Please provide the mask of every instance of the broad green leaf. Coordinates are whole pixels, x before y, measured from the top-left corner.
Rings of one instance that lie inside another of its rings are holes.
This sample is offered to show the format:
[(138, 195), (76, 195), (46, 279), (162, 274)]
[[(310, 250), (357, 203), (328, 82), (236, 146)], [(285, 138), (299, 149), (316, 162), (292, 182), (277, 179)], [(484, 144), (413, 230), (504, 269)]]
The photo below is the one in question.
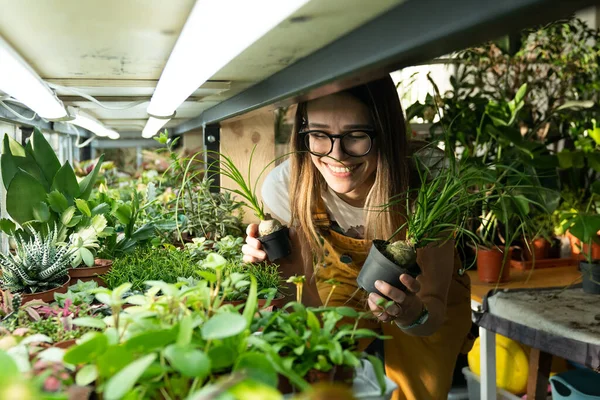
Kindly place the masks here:
[(41, 202), (34, 206), (33, 210), (33, 214), (37, 222), (38, 221), (43, 222), (47, 222), (50, 218), (50, 211), (47, 204), (45, 202)]
[(584, 108), (590, 108), (594, 106), (594, 101), (588, 100), (586, 101), (568, 101), (566, 102), (562, 105), (556, 108), (556, 111), (573, 108), (581, 109)]
[(101, 320), (97, 318), (89, 317), (81, 317), (73, 320), (73, 324), (77, 326), (95, 328), (103, 330), (107, 327), (105, 323)]
[(77, 216), (72, 217), (70, 221), (66, 224), (64, 225), (69, 228), (76, 226), (82, 219), (84, 217), (81, 215), (75, 215)]
[(524, 98), (527, 92), (527, 84), (523, 84), (518, 90), (515, 96), (514, 101), (517, 104), (521, 102)]
[(176, 340), (176, 332), (172, 329), (164, 329), (166, 330), (146, 331), (128, 339), (125, 345), (127, 349), (135, 353), (145, 353), (166, 347), (166, 346), (175, 342)]
[(96, 333), (92, 335), (91, 334), (89, 339), (84, 342), (72, 347), (65, 353), (64, 362), (75, 365), (94, 362), (106, 349), (108, 346), (108, 340), (104, 334), (100, 333)]
[(576, 151), (572, 153), (573, 155), (573, 167), (578, 168), (584, 168), (585, 166), (585, 154), (581, 151)]
[(246, 328), (250, 328), (255, 314), (258, 301), (257, 298), (257, 283), (256, 279), (254, 275), (250, 275), (251, 282), (250, 287), (247, 298), (246, 304), (244, 308), (243, 315), (247, 322)]
[(22, 171), (18, 171), (12, 180), (6, 192), (6, 208), (9, 215), (13, 220), (22, 225), (26, 222), (36, 220), (33, 209), (46, 200), (46, 191), (42, 185), (32, 176)]
[(109, 213), (111, 209), (109, 204), (107, 203), (101, 203), (93, 208), (91, 211), (92, 215), (103, 215)]
[(47, 200), (50, 207), (55, 212), (60, 214), (64, 212), (69, 206), (68, 202), (66, 198), (63, 194), (56, 190), (55, 190), (47, 195)]
[(131, 237), (137, 241), (141, 241), (149, 239), (155, 236), (155, 228), (153, 224), (149, 223), (144, 225), (138, 229), (133, 233)]
[(122, 345), (113, 345), (108, 348), (97, 360), (96, 364), (98, 367), (99, 374), (104, 378), (108, 378), (114, 375), (135, 360), (132, 352), (128, 350)]
[(63, 166), (57, 172), (53, 179), (51, 189), (63, 193), (67, 197), (72, 198), (70, 199), (76, 198), (80, 195), (80, 191), (78, 182), (72, 167), (68, 162), (65, 162)]
[(171, 365), (175, 369), (185, 376), (195, 378), (204, 379), (211, 372), (211, 359), (203, 352), (190, 346), (168, 345), (164, 351), (164, 355)]
[(5, 133), (3, 141), (3, 145), (2, 154), (11, 154), (17, 157), (26, 157), (25, 148), (19, 143), (9, 135)]
[(316, 332), (320, 331), (321, 327), (319, 320), (313, 312), (309, 310), (307, 310), (306, 312), (307, 316), (306, 314), (307, 325), (311, 331)]
[(345, 317), (356, 318), (358, 317), (358, 312), (353, 308), (345, 306), (340, 306), (342, 307), (336, 307), (336, 312)]
[(271, 362), (269, 360), (266, 355), (255, 352), (249, 352), (241, 355), (236, 362), (233, 371), (240, 371), (245, 373), (249, 378), (273, 387), (277, 387), (278, 378), (277, 373)]
[(193, 331), (193, 321), (191, 315), (187, 315), (179, 322), (179, 330), (177, 338), (177, 346), (185, 346), (190, 344), (191, 342)]
[(367, 359), (371, 362), (374, 369), (375, 374), (381, 390), (380, 393), (383, 396), (386, 390), (385, 372), (383, 365), (381, 361), (378, 357), (371, 355), (367, 355)]
[(78, 249), (78, 250), (84, 263), (89, 267), (92, 267), (94, 264), (94, 256), (90, 250), (84, 247), (82, 247)]
[(201, 331), (203, 339), (210, 340), (221, 339), (237, 335), (244, 331), (246, 327), (246, 319), (241, 315), (237, 313), (228, 312), (217, 314), (212, 317), (202, 326)]
[(4, 351), (0, 349), (0, 376), (3, 379), (7, 379), (11, 377), (17, 377), (21, 374), (16, 363), (11, 356)]
[(90, 365), (86, 365), (81, 368), (77, 373), (75, 379), (76, 384), (80, 386), (86, 386), (90, 384), (95, 381), (98, 377), (98, 370), (96, 366), (92, 364)]
[[(284, 400), (283, 396), (275, 387), (253, 380), (246, 379), (230, 388), (227, 393), (230, 394), (232, 399), (257, 400)], [(220, 397), (218, 398), (221, 400), (225, 400)]]
[(35, 160), (44, 175), (46, 180), (49, 184), (53, 182), (55, 176), (61, 167), (58, 159), (53, 149), (39, 129), (35, 128), (33, 133), (29, 141), (30, 147), (27, 147), (27, 150), (32, 149), (31, 155)]
[(102, 293), (97, 293), (95, 294), (95, 298), (100, 302), (107, 305), (111, 306), (113, 302), (111, 297), (108, 293), (100, 292)]
[(600, 127), (597, 127), (593, 129), (588, 131), (589, 136), (599, 145), (600, 145)]
[(212, 372), (219, 371), (230, 368), (234, 363), (237, 357), (233, 349), (229, 347), (224, 345), (212, 347), (208, 350), (208, 355), (211, 360)]
[(79, 184), (80, 190), (80, 198), (87, 200), (89, 197), (95, 183), (104, 159), (104, 154), (102, 154), (99, 159), (93, 171), (86, 176)]
[(75, 203), (77, 208), (81, 212), (88, 217), (91, 217), (92, 215), (86, 200), (80, 199), (75, 199)]
[(128, 392), (132, 389), (137, 381), (148, 367), (153, 363), (156, 358), (156, 354), (149, 354), (131, 363), (107, 381), (104, 393), (104, 398), (107, 400), (116, 400), (120, 399)]
[(122, 204), (124, 205), (119, 206), (115, 212), (114, 213), (115, 217), (124, 225), (128, 225), (129, 224), (131, 220), (132, 212), (131, 206), (127, 204)]
[(227, 264), (227, 260), (222, 256), (220, 254), (214, 253), (209, 253), (206, 258), (202, 264), (204, 268), (208, 268), (215, 269), (215, 270), (222, 269)]
[(573, 153), (568, 150), (563, 150), (558, 153), (557, 154), (558, 159), (560, 168), (564, 169), (568, 169), (573, 167)]
[(595, 152), (593, 153), (587, 153), (588, 165), (589, 163), (590, 168), (591, 168), (597, 172), (600, 172), (600, 152)]
[(1, 218), (3, 219), (0, 219), (0, 230), (8, 235), (13, 235), (15, 230), (16, 230), (16, 226), (13, 221), (10, 220), (5, 218)]
[(132, 285), (131, 283), (127, 282), (120, 285), (112, 291), (112, 297), (113, 301), (116, 301), (121, 300), (124, 294), (131, 289)]

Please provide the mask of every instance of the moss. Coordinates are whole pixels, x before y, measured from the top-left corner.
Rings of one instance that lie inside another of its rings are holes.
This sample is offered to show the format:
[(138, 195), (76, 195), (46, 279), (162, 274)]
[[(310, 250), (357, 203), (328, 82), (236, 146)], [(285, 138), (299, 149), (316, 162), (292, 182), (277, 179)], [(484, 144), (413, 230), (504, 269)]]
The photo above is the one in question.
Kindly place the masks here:
[(393, 260), (397, 265), (402, 266), (408, 266), (416, 263), (416, 253), (413, 246), (408, 243), (404, 241), (397, 241), (387, 245), (384, 251), (385, 255), (389, 258)]

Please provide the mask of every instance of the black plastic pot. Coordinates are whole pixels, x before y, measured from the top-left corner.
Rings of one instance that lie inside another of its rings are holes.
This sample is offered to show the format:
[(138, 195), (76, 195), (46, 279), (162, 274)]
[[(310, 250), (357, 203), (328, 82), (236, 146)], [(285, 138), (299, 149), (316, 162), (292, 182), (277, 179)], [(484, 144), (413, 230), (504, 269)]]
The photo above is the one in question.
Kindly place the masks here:
[(589, 263), (580, 261), (580, 269), (582, 273), (583, 281), (583, 292), (590, 294), (600, 294), (600, 263)]
[(417, 263), (407, 266), (400, 266), (385, 256), (379, 249), (387, 245), (388, 242), (381, 240), (374, 240), (369, 253), (357, 278), (357, 282), (359, 286), (368, 292), (374, 292), (383, 296), (374, 286), (375, 281), (380, 280), (406, 292), (407, 288), (399, 280), (400, 275), (407, 274), (415, 278), (422, 272)]
[(269, 260), (272, 261), (285, 257), (291, 254), (291, 245), (289, 237), (289, 230), (286, 226), (268, 235), (257, 238), (262, 244), (263, 248), (267, 254)]

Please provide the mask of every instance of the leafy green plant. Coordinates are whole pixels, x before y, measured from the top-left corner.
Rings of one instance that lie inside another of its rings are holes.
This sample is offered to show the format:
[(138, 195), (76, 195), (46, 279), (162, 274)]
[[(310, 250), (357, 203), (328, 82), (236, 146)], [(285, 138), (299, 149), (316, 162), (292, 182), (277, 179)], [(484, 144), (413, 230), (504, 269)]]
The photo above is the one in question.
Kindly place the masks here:
[(115, 288), (124, 283), (131, 283), (133, 290), (143, 290), (145, 286), (144, 282), (151, 280), (160, 280), (169, 283), (177, 283), (177, 278), (198, 277), (197, 273), (200, 268), (190, 253), (182, 251), (171, 246), (159, 248), (155, 247), (139, 248), (130, 253), (115, 259), (112, 267), (110, 271), (102, 277), (108, 288)]
[[(16, 228), (15, 223), (23, 227), (28, 225), (45, 234), (46, 228), (60, 222), (62, 214), (70, 207), (77, 206), (89, 198), (103, 159), (102, 155), (95, 167), (85, 178), (78, 182), (72, 167), (67, 161), (61, 166), (55, 152), (39, 130), (35, 128), (30, 140), (24, 148), (8, 135), (4, 136), (2, 153), (0, 160), (3, 183), (6, 189), (6, 207), (8, 214), (14, 223), (5, 219), (0, 226), (6, 233), (13, 234)], [(70, 221), (66, 228), (73, 228), (78, 221)]]
[(67, 271), (72, 254), (67, 246), (61, 246), (57, 244), (57, 231), (56, 227), (44, 238), (39, 232), (32, 232), (33, 237), (27, 241), (19, 235), (15, 238), (16, 244), (16, 253), (0, 254), (0, 264), (2, 268), (2, 287), (14, 293), (35, 293), (59, 287), (65, 283), (68, 275)]
[(587, 251), (581, 250), (588, 263), (600, 262), (600, 260), (594, 260), (592, 256), (592, 244), (600, 244), (600, 237), (598, 233), (600, 230), (600, 182), (596, 182), (592, 187), (592, 195), (585, 206), (584, 210), (571, 210), (562, 212), (562, 229), (569, 232), (587, 246)]
[(71, 244), (70, 249), (73, 253), (71, 261), (71, 266), (74, 268), (81, 266), (82, 263), (89, 267), (94, 266), (94, 250), (99, 248), (98, 236), (102, 235), (107, 226), (107, 219), (102, 215), (94, 215), (90, 221), (90, 225), (83, 228), (72, 234), (70, 240)]

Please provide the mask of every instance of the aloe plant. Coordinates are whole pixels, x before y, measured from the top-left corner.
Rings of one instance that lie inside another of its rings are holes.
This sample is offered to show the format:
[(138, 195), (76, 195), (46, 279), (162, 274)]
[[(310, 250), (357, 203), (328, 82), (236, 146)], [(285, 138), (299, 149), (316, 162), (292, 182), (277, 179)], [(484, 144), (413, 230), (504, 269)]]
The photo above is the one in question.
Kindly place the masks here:
[(13, 293), (35, 293), (59, 287), (65, 283), (72, 253), (67, 246), (62, 246), (57, 243), (57, 229), (56, 227), (43, 237), (39, 232), (33, 231), (31, 238), (26, 240), (20, 235), (15, 236), (16, 248), (16, 254), (0, 254), (0, 264), (2, 268), (2, 276), (1, 280), (3, 288)]

